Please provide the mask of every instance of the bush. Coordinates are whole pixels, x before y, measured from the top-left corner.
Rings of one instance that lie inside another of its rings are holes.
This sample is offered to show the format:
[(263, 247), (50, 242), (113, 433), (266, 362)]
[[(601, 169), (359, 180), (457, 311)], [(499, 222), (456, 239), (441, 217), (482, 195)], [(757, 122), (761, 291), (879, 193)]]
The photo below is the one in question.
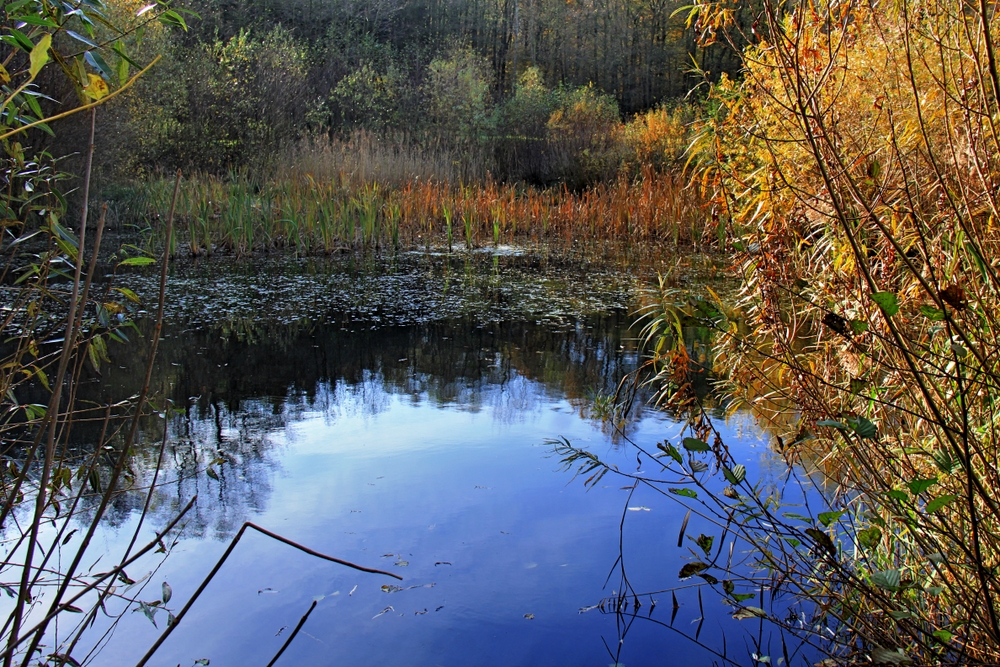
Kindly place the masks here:
[[(858, 651), (926, 664), (1000, 661), (1000, 581), (995, 565), (1000, 557), (1000, 469), (996, 464), (1000, 443), (995, 406), (1000, 398), (1000, 338), (997, 333), (1000, 188), (1000, 134), (996, 130), (1000, 85), (993, 52), (1000, 16), (977, 5), (918, 0), (900, 6), (851, 2), (822, 7), (802, 3), (784, 16), (771, 6), (759, 33), (773, 37), (746, 50), (744, 82), (723, 81), (712, 94), (718, 112), (697, 137), (705, 182), (717, 185), (716, 211), (726, 213), (745, 279), (742, 324), (726, 330), (719, 364), (729, 372), (727, 386), (733, 397), (752, 408), (802, 460), (814, 461), (827, 483), (833, 516), (809, 542), (833, 555), (833, 562), (793, 553), (769, 564), (814, 602), (819, 626), (833, 628), (828, 639), (835, 654), (853, 659)], [(725, 22), (717, 7), (700, 7), (703, 26)], [(760, 549), (772, 549), (766, 535), (756, 536)]]
[(555, 91), (557, 103), (547, 122), (547, 148), (552, 176), (573, 188), (577, 188), (600, 181), (613, 179), (620, 169), (626, 158), (621, 132), (622, 126), (616, 101), (610, 96), (599, 91), (592, 85), (575, 88), (560, 88)]
[(492, 84), (492, 73), (486, 61), (468, 48), (455, 50), (445, 58), (437, 58), (429, 64), (424, 88), (431, 127), (438, 139), (446, 145), (471, 147), (484, 144), (495, 125), (491, 107), (490, 91)]

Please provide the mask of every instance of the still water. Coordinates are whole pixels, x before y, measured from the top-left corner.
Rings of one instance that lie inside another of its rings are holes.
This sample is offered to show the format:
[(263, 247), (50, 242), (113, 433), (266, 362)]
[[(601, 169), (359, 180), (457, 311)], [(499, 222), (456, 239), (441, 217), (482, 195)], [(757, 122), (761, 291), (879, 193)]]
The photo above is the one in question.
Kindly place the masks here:
[[(172, 588), (171, 610), (180, 610), (247, 520), (317, 551), (404, 577), (402, 581), (346, 569), (250, 531), (149, 665), (268, 665), (315, 599), (316, 605), (277, 665), (579, 665), (713, 665), (724, 642), (736, 663), (752, 664), (745, 633), (758, 634), (757, 623), (735, 621), (712, 588), (678, 580), (678, 571), (695, 553), (676, 544), (685, 508), (640, 486), (630, 497), (628, 480), (609, 474), (590, 490), (553, 456), (551, 439), (563, 437), (630, 473), (656, 464), (637, 456), (629, 440), (655, 450), (655, 442), (679, 437), (681, 426), (640, 402), (628, 417), (625, 434), (616, 432), (593, 405), (641, 361), (630, 325), (642, 276), (576, 258), (510, 250), (452, 257), (421, 253), (388, 259), (262, 260), (236, 265), (219, 258), (174, 267), (168, 294), (168, 324), (157, 364), (157, 386), (184, 412), (169, 421), (165, 465), (143, 535), (147, 539), (197, 493), (197, 502), (169, 550), (128, 573), (143, 582), (137, 600), (157, 600), (164, 581)], [(166, 612), (156, 612), (154, 625), (135, 605), (116, 601), (89, 634), (93, 665), (133, 665), (165, 628)], [(769, 468), (769, 449), (747, 417), (719, 421), (729, 448), (752, 474)], [(122, 396), (135, 390), (148, 337), (117, 351), (96, 392)], [(117, 503), (95, 548), (117, 553), (132, 534), (144, 496), (139, 492)], [(621, 589), (622, 566), (643, 604), (635, 617), (592, 608)], [(138, 471), (153, 465), (162, 428), (150, 421)], [(686, 530), (693, 535), (703, 528), (695, 516)]]

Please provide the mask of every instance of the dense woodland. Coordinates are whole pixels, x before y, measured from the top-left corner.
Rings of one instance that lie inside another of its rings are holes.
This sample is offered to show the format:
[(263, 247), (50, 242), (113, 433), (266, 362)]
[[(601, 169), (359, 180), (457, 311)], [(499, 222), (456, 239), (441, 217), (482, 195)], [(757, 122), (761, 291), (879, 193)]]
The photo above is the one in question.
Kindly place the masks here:
[[(377, 2), (342, 0), (225, 2), (191, 2), (187, 32), (150, 25), (124, 39), (135, 54), (163, 53), (164, 59), (138, 83), (136, 95), (113, 105), (99, 117), (101, 145), (97, 155), (100, 172), (113, 180), (180, 167), (189, 172), (223, 172), (248, 165), (261, 171), (274, 166), (274, 155), (305, 139), (344, 139), (361, 131), (393, 143), (459, 151), (462, 160), (476, 163), (474, 174), (549, 183), (561, 180), (594, 181), (594, 173), (581, 178), (549, 163), (559, 158), (542, 156), (551, 134), (564, 139), (557, 152), (580, 153), (623, 121), (657, 107), (672, 106), (705, 92), (704, 83), (739, 69), (738, 53), (726, 45), (700, 46), (678, 0), (646, 2), (534, 0), (470, 1), (381, 0)], [(598, 171), (601, 178), (616, 171), (621, 155), (607, 155)], [(60, 142), (84, 133), (78, 118), (60, 132)], [(133, 3), (121, 0), (115, 4), (124, 16)], [(598, 152), (613, 153), (611, 146), (600, 146)], [(67, 88), (61, 98), (72, 99), (73, 91)]]

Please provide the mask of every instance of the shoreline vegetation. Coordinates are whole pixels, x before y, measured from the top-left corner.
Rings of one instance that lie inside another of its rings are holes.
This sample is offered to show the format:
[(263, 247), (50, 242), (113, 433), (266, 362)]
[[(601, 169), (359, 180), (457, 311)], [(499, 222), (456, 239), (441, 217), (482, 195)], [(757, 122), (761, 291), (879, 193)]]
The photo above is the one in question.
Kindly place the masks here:
[[(280, 249), (299, 254), (330, 253), (356, 249), (392, 249), (442, 243), (454, 249), (539, 241), (591, 243), (610, 240), (622, 244), (669, 244), (676, 247), (717, 247), (718, 219), (704, 213), (706, 201), (698, 185), (690, 183), (680, 163), (687, 143), (690, 110), (660, 108), (638, 116), (628, 123), (609, 121), (602, 141), (603, 158), (587, 149), (597, 141), (591, 137), (574, 148), (566, 137), (552, 136), (539, 142), (545, 147), (540, 161), (564, 159), (566, 170), (580, 174), (582, 185), (572, 190), (565, 179), (549, 186), (496, 180), (484, 165), (449, 149), (435, 152), (359, 131), (347, 140), (314, 139), (302, 141), (261, 176), (247, 169), (221, 174), (199, 173), (183, 178), (177, 212), (181, 239), (173, 251), (199, 256), (221, 251), (243, 255), (261, 250)], [(117, 227), (148, 228), (149, 222), (164, 219), (173, 179), (151, 178), (105, 189)], [(606, 162), (602, 178), (585, 177), (592, 161)]]

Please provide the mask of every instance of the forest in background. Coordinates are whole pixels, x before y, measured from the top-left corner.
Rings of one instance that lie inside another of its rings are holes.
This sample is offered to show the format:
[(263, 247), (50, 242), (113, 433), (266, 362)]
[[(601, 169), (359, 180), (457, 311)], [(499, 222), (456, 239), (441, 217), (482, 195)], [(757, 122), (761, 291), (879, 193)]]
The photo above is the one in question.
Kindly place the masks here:
[[(683, 104), (694, 87), (739, 69), (738, 53), (722, 45), (702, 46), (686, 24), (680, 1), (582, 0), (380, 0), (376, 2), (273, 0), (234, 2), (217, 1), (189, 3), (186, 32), (154, 24), (126, 34), (123, 41), (135, 57), (163, 54), (163, 60), (137, 83), (135, 94), (107, 105), (98, 118), (97, 174), (106, 182), (123, 182), (179, 168), (189, 172), (223, 174), (240, 167), (262, 175), (288, 165), (297, 144), (347, 141), (362, 134), (368, 143), (405, 147), (463, 165), (437, 177), (481, 181), (488, 173), (497, 179), (546, 185), (566, 181), (573, 189), (615, 177), (624, 163), (663, 162), (655, 144), (663, 133), (625, 139), (624, 122), (651, 111)], [(81, 149), (86, 127), (73, 118), (46, 144), (59, 154)], [(128, 24), (143, 4), (135, 0), (118, 0), (109, 6)], [(74, 94), (52, 71), (51, 86), (63, 102)], [(645, 154), (637, 157), (635, 147), (646, 142)]]

